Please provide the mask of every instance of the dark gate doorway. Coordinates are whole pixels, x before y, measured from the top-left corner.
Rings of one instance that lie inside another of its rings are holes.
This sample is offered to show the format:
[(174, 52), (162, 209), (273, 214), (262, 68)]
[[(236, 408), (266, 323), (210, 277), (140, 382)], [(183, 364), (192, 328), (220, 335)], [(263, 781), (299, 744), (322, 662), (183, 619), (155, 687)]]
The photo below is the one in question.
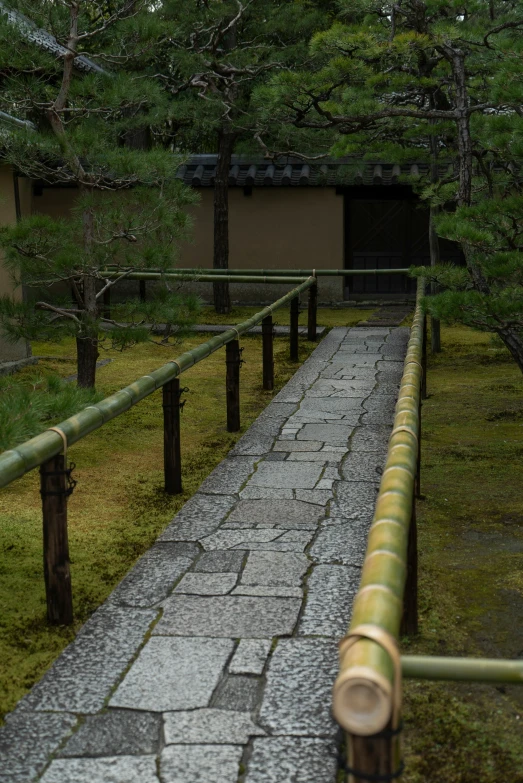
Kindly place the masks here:
[[(384, 269), (407, 268), (414, 264), (419, 265), (430, 263), (428, 236), (428, 210), (420, 207), (419, 201), (408, 187), (357, 187), (345, 193), (345, 267), (351, 269)], [(404, 275), (391, 274), (354, 276), (346, 279), (346, 297), (361, 297), (376, 295), (385, 298), (400, 298), (415, 292), (416, 281)]]

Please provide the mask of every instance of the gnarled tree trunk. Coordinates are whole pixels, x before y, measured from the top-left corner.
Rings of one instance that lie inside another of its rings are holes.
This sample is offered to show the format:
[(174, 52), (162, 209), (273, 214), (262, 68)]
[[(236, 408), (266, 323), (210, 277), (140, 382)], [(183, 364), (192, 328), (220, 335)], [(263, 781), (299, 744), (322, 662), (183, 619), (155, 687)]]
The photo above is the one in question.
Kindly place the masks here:
[[(214, 186), (214, 242), (213, 269), (227, 269), (229, 254), (229, 215), (228, 192), (228, 178), (234, 143), (235, 135), (222, 129), (219, 134), (218, 156)], [(213, 286), (215, 309), (217, 313), (226, 314), (230, 312), (230, 303), (229, 284), (225, 282), (215, 282)]]

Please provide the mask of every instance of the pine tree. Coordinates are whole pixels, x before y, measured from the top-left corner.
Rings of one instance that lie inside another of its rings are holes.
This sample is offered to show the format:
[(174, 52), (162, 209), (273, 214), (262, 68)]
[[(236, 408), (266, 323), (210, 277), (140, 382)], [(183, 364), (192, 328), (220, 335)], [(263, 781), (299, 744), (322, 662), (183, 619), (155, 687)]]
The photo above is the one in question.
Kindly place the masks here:
[[(290, 70), (308, 59), (307, 41), (312, 33), (327, 25), (331, 3), (315, 3), (310, 0), (242, 0), (225, 0), (221, 2), (199, 2), (195, 0), (164, 0), (159, 12), (171, 33), (156, 50), (155, 56), (159, 77), (172, 98), (171, 108), (174, 143), (191, 152), (217, 150), (218, 155), (214, 189), (214, 268), (227, 269), (229, 256), (228, 225), (228, 179), (232, 155), (235, 150), (261, 149), (252, 142), (259, 124), (256, 109), (251, 102), (252, 92), (274, 72)], [(214, 298), (217, 312), (226, 313), (230, 310), (229, 289), (227, 283), (214, 283)]]
[(436, 266), (430, 273), (441, 292), (425, 301), (428, 310), (436, 317), (452, 318), (498, 334), (523, 372), (523, 341), (521, 237), (523, 201), (520, 173), (523, 154), (521, 131), (523, 96), (521, 61), (523, 53), (523, 3), (519, 0), (402, 0), (393, 4), (370, 0), (348, 0), (340, 4), (340, 19), (328, 30), (312, 38), (311, 48), (315, 64), (305, 73), (282, 74), (272, 81), (272, 101), (265, 99), (266, 112), (278, 114), (282, 126), (294, 125), (297, 135), (304, 130), (335, 134), (332, 148), (335, 153), (363, 155), (399, 162), (406, 160), (425, 161), (431, 174), (412, 183), (432, 209), (432, 223), (439, 235), (460, 242), (466, 258), (466, 270)]
[[(119, 323), (103, 315), (103, 295), (135, 271), (172, 268), (178, 240), (186, 234), (190, 224), (185, 208), (195, 197), (174, 178), (181, 159), (155, 141), (155, 131), (165, 125), (168, 107), (164, 90), (143, 68), (143, 60), (163, 30), (146, 0), (113, 0), (101, 3), (88, 0), (65, 0), (59, 3), (23, 0), (0, 10), (0, 48), (1, 110), (27, 123), (5, 126), (2, 133), (2, 156), (19, 174), (40, 182), (75, 187), (78, 194), (69, 218), (56, 219), (37, 213), (0, 232), (0, 241), (17, 284), (29, 286), (32, 294), (27, 303), (17, 303), (4, 296), (0, 302), (0, 322), (7, 336), (56, 340), (67, 334), (76, 337), (79, 387), (94, 387), (99, 346), (109, 344), (120, 349), (150, 337), (145, 322), (165, 320), (175, 324), (188, 320), (196, 307), (196, 300), (172, 292), (165, 286), (154, 303), (133, 303), (131, 323)], [(109, 264), (116, 271), (115, 279), (103, 274)]]

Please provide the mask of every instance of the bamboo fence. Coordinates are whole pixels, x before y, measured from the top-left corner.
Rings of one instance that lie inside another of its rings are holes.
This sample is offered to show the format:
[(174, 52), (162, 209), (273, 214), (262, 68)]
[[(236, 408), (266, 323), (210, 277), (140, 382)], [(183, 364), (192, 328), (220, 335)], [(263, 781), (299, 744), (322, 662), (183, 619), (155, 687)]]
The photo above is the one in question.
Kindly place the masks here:
[(288, 303), (316, 284), (315, 278), (310, 277), (302, 281), (287, 294), (240, 324), (214, 337), (193, 349), (182, 354), (151, 373), (142, 377), (123, 389), (58, 424), (54, 430), (48, 430), (15, 448), (0, 454), (0, 489), (62, 452), (64, 437), (68, 445), (72, 445), (107, 422), (120, 415), (146, 397), (197, 363), (260, 323), (274, 311)]

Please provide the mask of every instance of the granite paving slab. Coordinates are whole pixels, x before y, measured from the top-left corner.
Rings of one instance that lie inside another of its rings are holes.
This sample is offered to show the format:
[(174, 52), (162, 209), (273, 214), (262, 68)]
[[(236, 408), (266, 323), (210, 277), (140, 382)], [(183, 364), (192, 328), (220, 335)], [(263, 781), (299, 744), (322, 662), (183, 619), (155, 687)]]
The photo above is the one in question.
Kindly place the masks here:
[(245, 783), (333, 783), (337, 780), (338, 758), (338, 750), (335, 742), (313, 738), (297, 737), (255, 738), (253, 745), (253, 751), (249, 763)]
[(249, 676), (228, 674), (221, 680), (212, 700), (212, 706), (223, 710), (239, 712), (253, 712), (257, 707), (260, 701), (263, 685), (261, 678)]
[(209, 708), (190, 711), (181, 711), (164, 714), (164, 736), (166, 745), (177, 744), (233, 744), (242, 745), (247, 743), (251, 736), (264, 736), (265, 732), (253, 722), (249, 713)]
[(294, 638), (280, 640), (270, 660), (267, 676), (267, 682), (259, 717), (259, 724), (272, 735), (320, 737), (334, 737), (337, 728), (330, 714), (331, 702), (330, 696), (338, 665), (338, 655), (336, 640)]
[(207, 495), (199, 490), (184, 506), (160, 536), (158, 541), (195, 541), (204, 536), (208, 535), (218, 528), (220, 524), (235, 504), (236, 500), (235, 495)]
[(45, 675), (0, 727), (1, 783), (193, 783), (210, 780), (221, 783), (336, 783), (339, 734), (331, 716), (331, 695), (338, 664), (337, 646), (349, 623), (390, 434), (409, 329), (388, 327), (333, 328), (162, 533)]
[(51, 713), (39, 713), (24, 711), (18, 711), (9, 715), (4, 726), (0, 727), (0, 760), (1, 780), (11, 783), (26, 783), (33, 780), (37, 774), (43, 770), (50, 758), (73, 729), (78, 720), (77, 716), (64, 712), (55, 714)]
[(64, 651), (51, 668), (18, 705), (18, 709), (29, 709), (37, 711), (70, 712), (85, 714), (97, 713), (102, 708), (119, 678), (143, 643), (144, 638), (159, 613), (155, 610), (127, 609), (115, 606), (109, 602), (99, 608), (78, 634), (75, 641)]
[(242, 746), (229, 745), (198, 744), (200, 745), (169, 745), (163, 750), (160, 761), (160, 773), (162, 783), (195, 783), (199, 781), (212, 781), (212, 783), (236, 783), (239, 772), (239, 767), (243, 751)]
[(153, 630), (153, 634), (185, 637), (190, 635), (207, 637), (256, 638), (292, 634), (300, 608), (300, 600), (292, 598), (277, 598), (234, 596), (218, 596), (214, 597), (181, 595), (176, 595), (166, 600), (163, 616)]
[(234, 645), (231, 639), (164, 638), (155, 636), (149, 640), (115, 692), (110, 701), (110, 706), (155, 712), (164, 712), (178, 709), (183, 710), (207, 706), (225, 665), (233, 651)]
[(232, 674), (253, 674), (258, 675), (262, 674), (268, 656), (272, 645), (272, 639), (241, 639), (229, 666), (229, 672)]
[(150, 548), (112, 593), (111, 600), (119, 604), (138, 607), (149, 607), (153, 606), (163, 599), (171, 590), (174, 584), (191, 566), (195, 557), (199, 554), (199, 548), (195, 544), (183, 543), (166, 543), (157, 544)]
[(57, 755), (61, 757), (110, 757), (124, 755), (145, 755), (154, 754), (159, 750), (162, 721), (161, 715), (147, 712), (112, 709), (106, 712), (86, 717), (84, 721), (76, 732)]
[(44, 775), (40, 779), (41, 783), (94, 783), (134, 783), (159, 783), (156, 766), (156, 755), (146, 756), (123, 756), (100, 758), (73, 758), (53, 760)]
[[(305, 608), (300, 620), (297, 633), (301, 636), (319, 636), (340, 639), (346, 633), (351, 614), (353, 600), (357, 590), (360, 575), (359, 570), (353, 569), (343, 565), (329, 565), (317, 565), (312, 571), (307, 580), (307, 595)], [(340, 528), (330, 528), (336, 530)]]
[[(331, 518), (338, 523), (326, 526), (320, 531), (309, 551), (309, 555), (315, 562), (322, 563), (340, 564), (361, 567), (363, 563), (367, 546), (368, 524), (358, 525), (353, 520), (349, 521), (345, 519), (340, 523), (339, 518)], [(359, 578), (353, 572), (352, 578)]]
[(319, 520), (323, 517), (323, 509), (304, 502), (283, 500), (241, 500), (228, 517), (226, 525), (232, 522), (244, 522), (249, 521), (261, 525), (280, 527), (308, 527), (315, 529)]

